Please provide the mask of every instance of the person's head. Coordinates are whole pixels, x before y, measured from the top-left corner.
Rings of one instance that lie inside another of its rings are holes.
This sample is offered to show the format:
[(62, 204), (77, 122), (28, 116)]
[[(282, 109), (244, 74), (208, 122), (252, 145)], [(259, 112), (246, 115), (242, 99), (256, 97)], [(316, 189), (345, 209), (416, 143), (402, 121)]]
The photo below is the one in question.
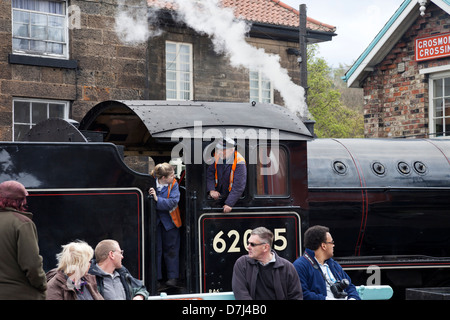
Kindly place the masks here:
[(320, 250), (327, 258), (333, 257), (334, 246), (334, 242), (329, 231), (329, 228), (321, 225), (317, 225), (311, 227), (307, 229), (304, 235), (304, 239), (305, 247), (311, 250), (316, 251)]
[(114, 240), (108, 239), (100, 241), (97, 245), (95, 249), (95, 259), (98, 264), (108, 263), (112, 265), (114, 269), (118, 269), (122, 267), (123, 251), (122, 251), (118, 242)]
[(223, 138), (225, 139), (219, 141), (216, 145), (215, 151), (217, 155), (218, 155), (220, 159), (227, 159), (231, 157), (234, 153), (236, 147), (236, 143), (233, 139), (229, 138)]
[(28, 192), (22, 184), (16, 181), (11, 180), (9, 181), (5, 181), (0, 184), (0, 208), (4, 208), (9, 207), (21, 211), (26, 211), (26, 203), (27, 205), (26, 197), (28, 196)]
[(271, 248), (273, 243), (273, 233), (265, 227), (259, 227), (252, 230), (251, 234), (249, 238), (247, 247), (250, 258), (261, 261), (271, 252)]
[(57, 260), (58, 262), (57, 269), (61, 271), (71, 278), (77, 285), (81, 277), (82, 277), (88, 272), (90, 265), (90, 260), (92, 259), (94, 251), (90, 245), (83, 241), (78, 240), (62, 246), (62, 251), (57, 254)]
[(174, 170), (173, 166), (168, 163), (164, 162), (164, 163), (157, 164), (151, 173), (156, 179), (158, 179), (161, 184), (167, 184), (172, 182), (175, 176)]

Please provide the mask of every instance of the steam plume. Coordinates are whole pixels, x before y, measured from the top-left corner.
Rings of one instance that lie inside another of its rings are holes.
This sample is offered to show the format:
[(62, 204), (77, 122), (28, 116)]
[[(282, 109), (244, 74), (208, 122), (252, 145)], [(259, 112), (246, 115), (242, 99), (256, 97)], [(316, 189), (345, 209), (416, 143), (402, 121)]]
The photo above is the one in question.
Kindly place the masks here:
[[(176, 18), (183, 22), (191, 28), (199, 33), (210, 37), (217, 53), (223, 54), (229, 58), (230, 62), (233, 67), (244, 67), (250, 69), (260, 70), (271, 82), (274, 88), (279, 91), (284, 100), (286, 106), (293, 112), (303, 117), (308, 116), (303, 87), (296, 85), (289, 76), (286, 69), (282, 68), (280, 64), (280, 57), (277, 55), (266, 53), (263, 49), (254, 47), (249, 44), (245, 41), (246, 35), (250, 29), (250, 24), (236, 18), (231, 8), (227, 8), (221, 7), (219, 0), (167, 0), (170, 4), (175, 4), (176, 8)], [(132, 34), (138, 34), (134, 30)], [(151, 36), (147, 33), (146, 37)]]

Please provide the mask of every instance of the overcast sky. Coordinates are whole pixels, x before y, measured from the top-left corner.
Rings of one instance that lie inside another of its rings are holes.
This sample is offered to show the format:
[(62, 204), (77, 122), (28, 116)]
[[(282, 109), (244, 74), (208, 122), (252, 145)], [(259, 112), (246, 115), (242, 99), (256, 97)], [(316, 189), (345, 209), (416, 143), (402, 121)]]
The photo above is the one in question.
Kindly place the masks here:
[(323, 57), (331, 67), (339, 67), (340, 63), (350, 65), (354, 63), (390, 18), (400, 6), (404, 0), (377, 0), (373, 1), (365, 0), (281, 0), (285, 3), (298, 10), (301, 4), (306, 4), (308, 16), (321, 22), (335, 26), (337, 35), (332, 40), (319, 45), (319, 55)]

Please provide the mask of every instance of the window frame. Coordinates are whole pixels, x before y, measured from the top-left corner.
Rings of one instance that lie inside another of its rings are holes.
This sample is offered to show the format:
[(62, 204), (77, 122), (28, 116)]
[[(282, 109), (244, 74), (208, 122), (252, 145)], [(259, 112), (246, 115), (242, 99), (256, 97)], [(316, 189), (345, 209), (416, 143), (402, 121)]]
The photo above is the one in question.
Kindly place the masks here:
[[(192, 43), (182, 42), (168, 41), (168, 39), (165, 43), (165, 61), (166, 79), (165, 77), (166, 85), (166, 100), (177, 101), (186, 101), (193, 100), (194, 95), (193, 74), (193, 47)], [(175, 49), (176, 59), (174, 60), (175, 66), (175, 87), (176, 98), (169, 98), (168, 93), (169, 92), (168, 87), (168, 72), (174, 70), (168, 70), (168, 66), (167, 55), (168, 55), (167, 48), (168, 44), (175, 45)], [(182, 64), (180, 56), (180, 47), (181, 45), (189, 47), (189, 82), (188, 82), (190, 86), (189, 91), (185, 91), (181, 90), (182, 76), (182, 71), (179, 66)], [(186, 93), (184, 92), (189, 92), (189, 98), (187, 99), (183, 98), (182, 93)]]
[[(29, 125), (29, 130), (38, 123), (34, 123), (32, 118), (33, 112), (33, 103), (42, 103), (40, 104), (47, 103), (47, 114), (46, 119), (49, 119), (49, 104), (59, 104), (63, 105), (64, 110), (63, 111), (64, 115), (63, 119), (69, 120), (70, 103), (69, 101), (59, 100), (41, 99), (19, 98), (13, 98), (12, 105), (12, 141), (17, 141), (15, 135), (16, 137), (16, 125), (24, 126)], [(29, 113), (29, 122), (16, 122), (15, 115), (16, 102), (28, 103), (30, 104)]]
[[(64, 6), (64, 14), (57, 14), (35, 10), (15, 8), (12, 0), (11, 5), (11, 16), (12, 32), (11, 30), (12, 41), (11, 45), (13, 54), (35, 57), (44, 57), (67, 60), (69, 57), (69, 31), (68, 22), (69, 24), (68, 15), (68, 0), (46, 0), (49, 2), (53, 2), (62, 3)], [(64, 39), (63, 41), (50, 40), (48, 34), (49, 26), (48, 19), (46, 25), (45, 25), (47, 33), (45, 39), (41, 39), (31, 36), (31, 18), (27, 25), (29, 29), (28, 37), (21, 37), (13, 33), (15, 28), (14, 23), (15, 22), (14, 15), (15, 10), (17, 12), (22, 12), (32, 14), (46, 15), (48, 17), (59, 17), (64, 19), (64, 24), (62, 28), (62, 35)], [(42, 52), (17, 48), (14, 47), (14, 39), (23, 39), (27, 41), (41, 41), (46, 44), (46, 49)], [(62, 54), (53, 53), (47, 49), (48, 43), (54, 43), (62, 45)], [(39, 3), (39, 0), (35, 1)]]
[[(274, 103), (274, 91), (272, 83), (268, 78), (264, 76), (260, 70), (249, 70), (249, 94), (250, 102), (253, 101), (261, 103)], [(270, 95), (269, 101), (268, 101), (263, 97), (263, 93), (264, 91), (268, 91)], [(263, 81), (267, 81), (270, 86), (269, 90), (264, 89), (263, 86)], [(252, 89), (256, 90), (258, 91), (258, 95), (257, 97), (253, 96), (252, 95)], [(256, 82), (257, 82), (258, 87), (252, 87), (252, 80)], [(252, 74), (256, 74), (258, 79), (254, 78), (252, 78)]]
[[(445, 95), (445, 87), (443, 83), (442, 90), (442, 96), (438, 97), (435, 97), (435, 91), (434, 87), (436, 81), (445, 81), (446, 78), (450, 85), (450, 72), (448, 71), (446, 72), (442, 72), (434, 73), (429, 75), (429, 113), (428, 117), (429, 123), (429, 134), (436, 137), (441, 136), (450, 136), (450, 131), (446, 134), (445, 130), (445, 126), (444, 119), (448, 119), (450, 122), (450, 114), (446, 115), (445, 112), (445, 100), (448, 100), (450, 104), (450, 94)], [(442, 110), (442, 117), (435, 117), (435, 100), (437, 100), (440, 99), (444, 104)], [(443, 125), (443, 130), (438, 132), (436, 127), (439, 122), (436, 120), (441, 120), (441, 124)]]

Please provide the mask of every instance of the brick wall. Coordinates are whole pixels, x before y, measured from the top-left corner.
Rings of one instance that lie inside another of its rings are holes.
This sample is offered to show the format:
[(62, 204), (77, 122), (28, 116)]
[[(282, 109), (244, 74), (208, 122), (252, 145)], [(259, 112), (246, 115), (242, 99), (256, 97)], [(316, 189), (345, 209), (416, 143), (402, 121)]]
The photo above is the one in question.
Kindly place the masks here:
[(364, 92), (364, 111), (365, 137), (396, 137), (405, 136), (422, 137), (428, 133), (428, 76), (419, 74), (419, 69), (446, 65), (450, 62), (450, 58), (444, 58), (420, 62), (416, 62), (414, 56), (414, 49), (415, 39), (441, 33), (450, 33), (450, 16), (432, 3), (427, 6), (425, 17), (418, 18), (387, 55), (384, 59), (365, 80), (363, 84)]

